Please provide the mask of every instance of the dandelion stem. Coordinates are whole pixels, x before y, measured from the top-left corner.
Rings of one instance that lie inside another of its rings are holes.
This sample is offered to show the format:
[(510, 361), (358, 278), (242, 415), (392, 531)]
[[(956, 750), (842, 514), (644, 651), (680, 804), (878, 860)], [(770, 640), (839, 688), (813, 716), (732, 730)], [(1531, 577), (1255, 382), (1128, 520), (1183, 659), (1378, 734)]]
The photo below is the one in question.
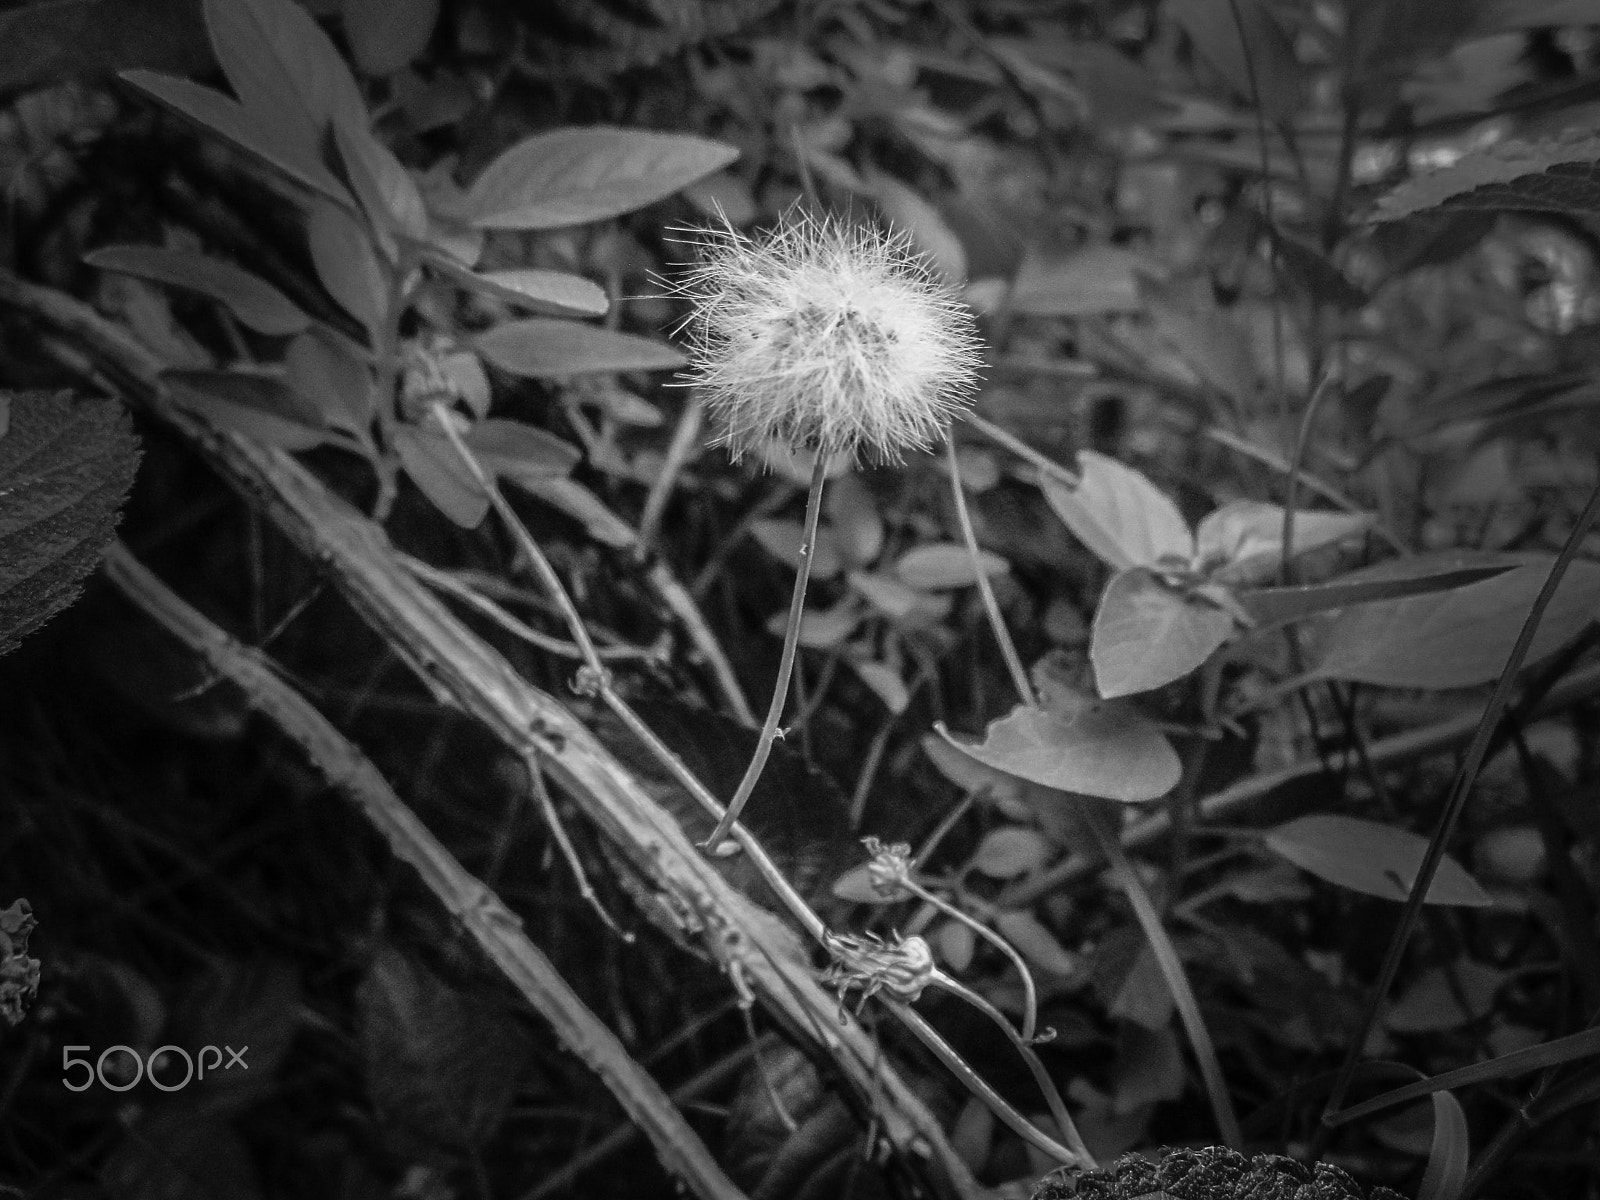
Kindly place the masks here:
[(970, 929), (1003, 953), (1017, 969), (1024, 989), (1023, 1020), (1020, 1036), (1023, 1042), (1031, 1043), (1035, 1040), (1037, 1024), (1037, 991), (1031, 972), (1019, 953), (1005, 938), (953, 904), (939, 896), (916, 879), (907, 876), (902, 885), (914, 895)]
[(985, 610), (1011, 676), (1023, 703), (1031, 708), (1037, 701), (1026, 671), (1003, 619), (983, 564), (968, 510), (962, 484), (953, 426), (946, 431), (946, 447), (953, 498), (962, 535), (968, 552), (976, 582)]
[(805, 597), (811, 569), (830, 454), (824, 446), (818, 446), (809, 489), (797, 569), (774, 692), (749, 766), (725, 812), (703, 848), (714, 850), (721, 845), (760, 778), (774, 742), (779, 735), (779, 726), (785, 706), (797, 650)]

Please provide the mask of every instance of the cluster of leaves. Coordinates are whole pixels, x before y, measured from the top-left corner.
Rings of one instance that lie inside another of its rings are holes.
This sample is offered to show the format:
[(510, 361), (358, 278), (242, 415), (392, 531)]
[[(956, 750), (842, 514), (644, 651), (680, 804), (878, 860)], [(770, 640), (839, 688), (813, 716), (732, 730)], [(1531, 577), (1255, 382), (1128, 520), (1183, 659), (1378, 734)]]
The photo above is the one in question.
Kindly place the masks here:
[[(839, 919), (928, 934), (941, 968), (1011, 1014), (1029, 1002), (983, 930), (1012, 947), (1034, 977), (1055, 1042), (1039, 1047), (1096, 1154), (1217, 1134), (1195, 1095), (1211, 1060), (1224, 1066), (1234, 1098), (1267, 1101), (1281, 1149), (1322, 1149), (1316, 1106), (1293, 1086), (1358, 1050), (1437, 1075), (1476, 1061), (1475, 1072), (1352, 1127), (1337, 1145), (1350, 1163), (1439, 1199), (1462, 1194), (1472, 1138), (1508, 1120), (1496, 1083), (1538, 1065), (1554, 1097), (1587, 1095), (1580, 1013), (1600, 1002), (1592, 960), (1600, 833), (1578, 799), (1595, 778), (1594, 746), (1577, 718), (1519, 719), (1479, 783), (1465, 832), (1434, 831), (1448, 783), (1423, 757), (1454, 744), (1507, 664), (1574, 524), (1573, 488), (1594, 479), (1596, 257), (1579, 230), (1520, 214), (1591, 217), (1595, 139), (1560, 131), (1574, 116), (1521, 65), (1527, 29), (1571, 23), (1563, 5), (1474, 3), (1435, 20), (1416, 5), (1349, 3), (1339, 16), (1277, 0), (1188, 0), (1100, 6), (1093, 21), (1032, 5), (843, 5), (801, 28), (777, 19), (646, 78), (678, 128), (715, 129), (722, 140), (619, 126), (557, 126), (478, 153), (469, 183), (436, 135), (469, 115), (471, 67), (429, 61), (443, 41), (477, 46), (505, 15), (494, 5), (344, 3), (339, 14), (353, 69), (320, 23), (292, 0), (205, 0), (206, 34), (231, 94), (142, 68), (122, 72), (132, 89), (241, 155), (290, 200), (324, 307), (173, 230), (166, 245), (100, 245), (84, 259), (104, 271), (204, 298), (220, 355), (154, 290), (102, 291), (168, 360), (173, 399), (219, 429), (296, 452), (333, 447), (369, 473), (384, 517), (405, 479), (453, 526), (475, 531), (489, 509), (473, 463), (568, 519), (566, 567), (587, 575), (588, 610), (632, 624), (627, 589), (593, 566), (596, 548), (644, 544), (624, 515), (641, 509), (726, 615), (716, 632), (755, 684), (785, 624), (775, 594), (802, 551), (795, 505), (810, 464), (776, 457), (760, 482), (668, 441), (646, 374), (679, 366), (655, 301), (617, 302), (621, 281), (659, 267), (658, 218), (620, 219), (679, 193), (742, 227), (775, 215), (807, 188), (841, 208), (862, 201), (900, 228), (984, 317), (994, 360), (979, 412), (998, 433), (981, 446), (964, 430), (957, 460), (984, 550), (969, 555), (931, 459), (894, 473), (836, 468), (811, 566), (815, 597), (802, 627), (802, 749), (855, 785), (849, 833), (940, 834), (918, 854), (919, 879), (969, 920), (875, 886), (869, 867), (835, 863)], [(369, 1062), (390, 1097), (437, 1058), (406, 1054), (448, 1019), (404, 963), (379, 954), (361, 984)], [(1576, 678), (1566, 703), (1588, 701), (1600, 573), (1591, 542), (1564, 569), (1518, 662), (1539, 668), (1535, 697)], [(0, 647), (60, 607), (104, 539), (125, 479), (109, 470), (65, 582), (12, 618), (11, 591), (43, 577), (0, 572)], [(1425, 900), (1432, 908), (1376, 1030), (1359, 1012), (1378, 971), (1372, 954), (1443, 837)], [(976, 1100), (956, 1113), (951, 1136), (976, 1173), (997, 1182), (1043, 1171)], [(978, 618), (981, 581), (1034, 664), (1031, 695), (1007, 712)], [(461, 1140), (479, 1146), (508, 1106), (515, 1073), (503, 1061), (467, 1069), (487, 1089)], [(1120, 893), (1105, 884), (1098, 829), (1168, 854), (1139, 859)], [(482, 78), (492, 89), (531, 64), (510, 50)], [(1498, 111), (1512, 86), (1534, 92), (1516, 129)], [(1126, 1167), (1114, 1177), (1183, 1195), (1162, 1176)], [(1166, 945), (1138, 917), (1140, 902), (1163, 916)], [(112, 455), (107, 429), (74, 453)], [(661, 526), (665, 487), (685, 520)]]

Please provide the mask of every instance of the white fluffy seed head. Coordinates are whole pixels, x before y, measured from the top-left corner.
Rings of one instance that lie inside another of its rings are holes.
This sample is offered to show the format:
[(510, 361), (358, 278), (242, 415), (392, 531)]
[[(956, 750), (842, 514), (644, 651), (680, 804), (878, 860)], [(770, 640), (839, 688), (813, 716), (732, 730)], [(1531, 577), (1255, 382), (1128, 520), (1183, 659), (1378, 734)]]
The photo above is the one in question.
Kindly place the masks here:
[(693, 304), (682, 325), (692, 357), (685, 381), (699, 387), (722, 428), (719, 437), (734, 459), (772, 443), (887, 462), (899, 462), (907, 450), (927, 449), (969, 404), (978, 386), (981, 343), (972, 314), (912, 249), (908, 236), (789, 210), (768, 237), (755, 241), (729, 226), (688, 230), (699, 259), (673, 282), (673, 291)]

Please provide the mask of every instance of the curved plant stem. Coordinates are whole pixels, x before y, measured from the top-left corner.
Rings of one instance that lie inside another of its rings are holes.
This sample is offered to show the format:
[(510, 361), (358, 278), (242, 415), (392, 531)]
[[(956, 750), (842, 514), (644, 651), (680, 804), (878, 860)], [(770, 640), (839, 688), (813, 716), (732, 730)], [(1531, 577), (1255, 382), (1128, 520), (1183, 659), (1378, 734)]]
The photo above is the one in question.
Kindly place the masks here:
[(724, 814), (704, 846), (714, 850), (722, 844), (760, 777), (770, 753), (772, 744), (779, 735), (779, 725), (786, 702), (797, 649), (806, 591), (810, 575), (829, 457), (819, 446), (810, 483), (795, 582), (786, 624), (783, 648), (773, 694), (750, 764)]
[(1020, 1114), (978, 1074), (965, 1061), (924, 1018), (905, 1002), (880, 995), (883, 1003), (963, 1084), (1011, 1130), (1035, 1148), (1064, 1165), (1079, 1165), (1078, 1155), (1046, 1135)]
[(1501, 720), (1509, 704), (1518, 673), (1525, 660), (1544, 613), (1600, 511), (1600, 485), (1596, 486), (1568, 535), (1521, 628), (1510, 655), (1479, 721), (1414, 881), (1364, 1009), (1361, 1023), (1351, 1040), (1323, 1112), (1323, 1125), (1341, 1108), (1363, 1048), (1392, 986), (1407, 944), (1451, 836)]
[(1024, 704), (1031, 707), (1036, 705), (1036, 697), (1018, 653), (1006, 627), (987, 575), (984, 570), (962, 487), (954, 430), (946, 430), (946, 451), (953, 498), (958, 520), (984, 607), (1014, 684)]
[(1194, 1051), (1223, 1140), (1234, 1149), (1241, 1148), (1244, 1141), (1216, 1052), (1180, 958), (1147, 891), (1138, 877), (1115, 832), (1104, 829), (1100, 813), (1090, 808), (1085, 810), (1086, 822), (1106, 857), (1136, 916), (1165, 979)]
[(1036, 1037), (1037, 1015), (1037, 990), (1030, 971), (1022, 957), (1003, 936), (941, 897), (916, 880), (908, 877), (901, 884), (915, 896), (968, 927), (1008, 957), (1019, 973), (1024, 991), (1024, 1011), (1020, 1036), (1024, 1043), (1032, 1043)]
[(1069, 488), (1076, 488), (1082, 482), (1079, 473), (1054, 461), (1003, 428), (973, 412), (966, 417), (967, 422), (992, 441), (1033, 465), (1043, 473), (1053, 476)]
[(1065, 1144), (1077, 1157), (1082, 1168), (1090, 1170), (1096, 1169), (1097, 1165), (1066, 1108), (1063, 1099), (1028, 1039), (1020, 1038), (1010, 1023), (987, 999), (943, 972), (935, 972), (933, 982), (982, 1012), (1001, 1028), (1023, 1059), (1042, 1094), (1060, 1130)]

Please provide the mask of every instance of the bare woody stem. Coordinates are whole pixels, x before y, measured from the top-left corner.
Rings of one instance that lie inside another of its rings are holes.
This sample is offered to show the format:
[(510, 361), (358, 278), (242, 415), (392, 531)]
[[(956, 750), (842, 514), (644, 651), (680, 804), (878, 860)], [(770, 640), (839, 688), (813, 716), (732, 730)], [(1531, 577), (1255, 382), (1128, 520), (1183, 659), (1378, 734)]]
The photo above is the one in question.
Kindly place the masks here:
[(787, 699), (797, 650), (806, 592), (811, 571), (829, 457), (824, 448), (819, 446), (809, 488), (797, 572), (788, 615), (778, 673), (771, 701), (750, 764), (723, 816), (704, 845), (713, 851), (721, 845), (760, 778), (774, 742), (779, 735), (779, 725)]

